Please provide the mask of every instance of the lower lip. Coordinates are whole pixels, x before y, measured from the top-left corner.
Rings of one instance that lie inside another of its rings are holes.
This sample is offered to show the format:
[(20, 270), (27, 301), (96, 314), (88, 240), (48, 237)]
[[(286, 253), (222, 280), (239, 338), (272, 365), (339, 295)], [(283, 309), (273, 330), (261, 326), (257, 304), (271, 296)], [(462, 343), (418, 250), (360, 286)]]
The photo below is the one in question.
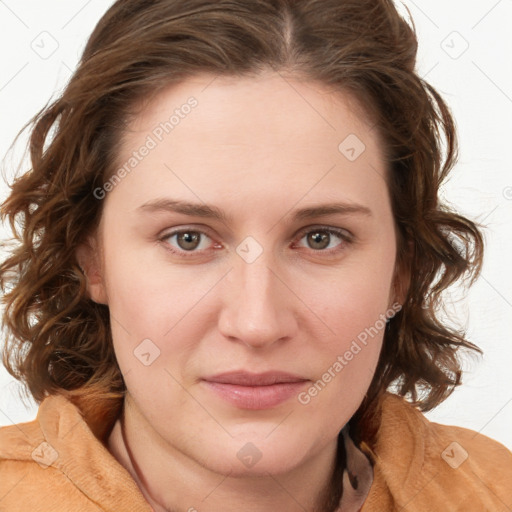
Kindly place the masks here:
[(268, 409), (276, 406), (297, 395), (304, 387), (308, 381), (280, 383), (263, 386), (248, 386), (229, 384), (207, 381), (203, 381), (208, 387), (224, 399), (239, 408), (255, 410)]

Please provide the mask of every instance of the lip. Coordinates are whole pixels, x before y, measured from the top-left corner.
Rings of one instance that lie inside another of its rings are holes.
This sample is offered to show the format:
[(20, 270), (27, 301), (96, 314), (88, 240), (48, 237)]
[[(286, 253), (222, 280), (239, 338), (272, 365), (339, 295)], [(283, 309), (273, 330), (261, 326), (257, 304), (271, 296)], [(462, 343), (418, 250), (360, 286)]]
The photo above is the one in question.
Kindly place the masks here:
[(254, 410), (269, 409), (278, 405), (297, 395), (309, 380), (297, 375), (279, 371), (272, 371), (256, 374), (243, 371), (232, 371), (204, 378), (203, 381), (208, 389), (238, 408)]
[(252, 373), (242, 370), (237, 370), (214, 375), (209, 377), (205, 377), (204, 380), (211, 382), (226, 384), (231, 384), (243, 386), (264, 386), (282, 383), (287, 383), (305, 381), (309, 379), (293, 374), (280, 371), (269, 371), (261, 373)]

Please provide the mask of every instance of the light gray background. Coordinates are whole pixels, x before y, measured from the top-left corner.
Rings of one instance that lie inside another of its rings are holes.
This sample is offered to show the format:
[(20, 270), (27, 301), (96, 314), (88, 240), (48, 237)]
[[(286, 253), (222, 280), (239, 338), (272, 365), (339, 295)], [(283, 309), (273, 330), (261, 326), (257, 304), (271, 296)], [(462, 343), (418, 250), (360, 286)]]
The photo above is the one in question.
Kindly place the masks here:
[[(465, 361), (464, 385), (440, 406), (426, 415), (433, 421), (467, 427), (497, 440), (512, 449), (512, 345), (510, 331), (512, 312), (512, 271), (510, 267), (512, 214), (512, 180), (510, 151), (512, 128), (512, 39), (510, 27), (512, 20), (512, 0), (405, 0), (415, 21), (419, 37), (418, 72), (440, 91), (454, 113), (460, 137), (460, 159), (443, 191), (443, 196), (463, 214), (487, 224), (486, 236), (487, 246), (483, 275), (466, 296), (461, 290), (452, 293), (447, 312), (468, 328), (468, 337), (484, 350), (483, 359), (470, 358)], [(0, 0), (0, 158), (4, 156), (17, 131), (41, 108), (63, 88), (75, 67), (88, 36), (101, 16), (113, 2), (108, 0)], [(0, 366), (0, 425), (32, 420), (38, 411), (35, 402), (26, 409), (18, 395), (19, 384)], [(2, 164), (8, 175), (18, 162), (23, 150), (24, 139)], [(0, 185), (1, 201), (8, 195), (3, 181)], [(3, 227), (0, 236), (4, 240), (8, 233)]]

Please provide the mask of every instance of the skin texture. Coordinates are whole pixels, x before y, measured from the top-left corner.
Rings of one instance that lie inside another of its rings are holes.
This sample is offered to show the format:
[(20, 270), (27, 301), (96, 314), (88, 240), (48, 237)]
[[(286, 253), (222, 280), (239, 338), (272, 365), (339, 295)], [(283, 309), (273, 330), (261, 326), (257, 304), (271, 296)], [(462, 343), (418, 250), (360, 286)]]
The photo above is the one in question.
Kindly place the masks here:
[[(396, 231), (385, 179), (386, 169), (377, 132), (349, 93), (332, 93), (324, 86), (268, 72), (251, 79), (198, 76), (162, 91), (131, 123), (117, 157), (120, 167), (143, 145), (154, 129), (192, 96), (199, 102), (104, 198), (104, 210), (98, 230), (77, 252), (88, 277), (91, 299), (109, 305), (115, 352), (128, 389), (123, 420), (131, 462), (117, 422), (109, 438), (109, 450), (129, 470), (155, 511), (219, 511), (316, 510), (334, 468), (337, 434), (358, 408), (373, 377), (382, 343), (383, 329), (373, 336), (306, 405), (294, 397), (268, 410), (243, 410), (223, 400), (205, 386), (202, 377), (240, 368), (254, 373), (280, 369), (306, 378), (305, 392), (343, 356), (360, 333), (374, 325), (398, 298), (395, 293)], [(165, 211), (140, 211), (141, 204), (164, 198), (216, 205), (230, 217), (224, 221)], [(363, 205), (372, 213), (333, 214), (311, 219), (292, 220), (294, 210), (334, 202)], [(366, 146), (361, 155), (352, 162), (338, 147), (352, 133)], [(262, 457), (251, 468), (242, 463), (236, 453), (251, 442)], [(195, 245), (170, 235), (171, 228), (203, 233)], [(317, 228), (336, 227), (350, 234), (351, 242), (320, 229), (326, 240), (312, 238)], [(146, 366), (135, 354), (144, 339), (152, 360)], [(240, 255), (260, 256), (250, 263)]]

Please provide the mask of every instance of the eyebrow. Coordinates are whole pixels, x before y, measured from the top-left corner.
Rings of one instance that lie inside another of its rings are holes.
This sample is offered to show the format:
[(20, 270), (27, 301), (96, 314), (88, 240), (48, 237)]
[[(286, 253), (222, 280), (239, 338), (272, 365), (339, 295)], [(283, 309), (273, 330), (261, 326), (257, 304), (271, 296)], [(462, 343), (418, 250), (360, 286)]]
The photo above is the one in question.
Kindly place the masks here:
[[(198, 203), (194, 203), (166, 198), (162, 198), (147, 202), (137, 208), (139, 210), (152, 213), (157, 212), (173, 212), (191, 216), (215, 219), (225, 223), (230, 221), (229, 217), (224, 211), (217, 207), (212, 205)], [(296, 210), (293, 214), (293, 220), (297, 221), (331, 215), (335, 214), (372, 216), (372, 212), (368, 207), (354, 203), (341, 203), (337, 202), (317, 205)]]

